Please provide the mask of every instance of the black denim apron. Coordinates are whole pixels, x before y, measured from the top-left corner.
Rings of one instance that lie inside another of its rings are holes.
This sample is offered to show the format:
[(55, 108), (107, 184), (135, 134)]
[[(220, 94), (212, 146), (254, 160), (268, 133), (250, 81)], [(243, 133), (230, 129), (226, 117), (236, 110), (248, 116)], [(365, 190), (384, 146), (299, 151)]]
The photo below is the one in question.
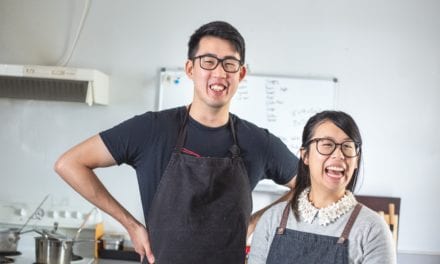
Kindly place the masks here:
[(179, 133), (177, 144), (160, 182), (148, 215), (147, 223), (152, 249), (157, 264), (201, 264), (205, 263), (214, 264), (243, 264), (245, 260), (245, 251), (247, 227), (252, 208), (252, 199), (248, 176), (237, 143), (235, 131), (231, 116), (229, 120), (234, 143), (230, 149), (231, 157), (221, 158), (199, 157), (182, 154), (186, 133), (186, 127), (189, 111), (188, 110)]
[(358, 203), (352, 213), (340, 237), (335, 237), (297, 231), (296, 230), (286, 229), (287, 221), (290, 211), (291, 203), (288, 203), (284, 210), (282, 218), (270, 248), (266, 264), (349, 264), (348, 243), (348, 237), (352, 227), (361, 209), (362, 205)]

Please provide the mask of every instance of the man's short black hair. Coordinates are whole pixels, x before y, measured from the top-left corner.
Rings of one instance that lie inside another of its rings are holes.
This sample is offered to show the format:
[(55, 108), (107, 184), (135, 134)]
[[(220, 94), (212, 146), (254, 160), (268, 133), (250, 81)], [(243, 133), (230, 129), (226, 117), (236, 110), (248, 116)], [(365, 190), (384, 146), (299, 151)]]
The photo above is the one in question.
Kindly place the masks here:
[(192, 59), (196, 54), (199, 47), (199, 43), (201, 38), (207, 36), (212, 36), (221, 38), (231, 42), (240, 56), (240, 60), (243, 65), (245, 61), (245, 43), (244, 39), (237, 29), (228, 23), (223, 21), (214, 21), (201, 26), (201, 27), (194, 32), (190, 38), (188, 45), (188, 59)]

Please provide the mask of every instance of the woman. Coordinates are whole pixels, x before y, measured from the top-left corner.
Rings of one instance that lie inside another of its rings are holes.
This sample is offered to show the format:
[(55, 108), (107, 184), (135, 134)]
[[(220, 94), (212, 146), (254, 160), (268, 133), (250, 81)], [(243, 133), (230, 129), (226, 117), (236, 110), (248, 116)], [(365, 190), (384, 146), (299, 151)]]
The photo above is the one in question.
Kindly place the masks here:
[(362, 142), (359, 130), (353, 119), (347, 113), (336, 111), (323, 111), (310, 118), (304, 128), (298, 170), (297, 183), (293, 191), (293, 197), (291, 201), (278, 204), (267, 211), (262, 217), (257, 225), (252, 241), (248, 264), (329, 263), (333, 264), (344, 263), (396, 263), (395, 251), (390, 230), (383, 219), (375, 212), (357, 202), (352, 192), (356, 184), (362, 153), (361, 148)]

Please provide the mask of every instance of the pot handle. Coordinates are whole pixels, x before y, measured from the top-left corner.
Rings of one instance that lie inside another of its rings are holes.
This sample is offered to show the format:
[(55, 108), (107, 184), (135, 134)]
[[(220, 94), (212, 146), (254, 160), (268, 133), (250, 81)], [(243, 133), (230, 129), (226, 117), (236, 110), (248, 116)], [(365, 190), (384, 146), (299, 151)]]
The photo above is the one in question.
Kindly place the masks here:
[(77, 231), (75, 236), (73, 240), (76, 241), (78, 238), (80, 233), (91, 216), (94, 211), (98, 209), (95, 207), (94, 206), (88, 214), (87, 214)]

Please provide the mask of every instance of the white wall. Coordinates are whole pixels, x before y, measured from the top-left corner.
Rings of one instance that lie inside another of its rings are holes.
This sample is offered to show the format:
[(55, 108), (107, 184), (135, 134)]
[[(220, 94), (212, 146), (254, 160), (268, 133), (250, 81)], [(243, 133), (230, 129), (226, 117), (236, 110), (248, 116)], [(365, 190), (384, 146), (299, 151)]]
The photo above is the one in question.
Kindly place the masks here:
[[(440, 254), (440, 229), (438, 223), (440, 208), (436, 203), (440, 179), (437, 173), (440, 156), (439, 118), (440, 80), (440, 2), (435, 0), (359, 0), (291, 0), (260, 2), (251, 0), (214, 2), (202, 0), (173, 1), (169, 0), (153, 1), (94, 0), (91, 6), (83, 31), (69, 66), (99, 69), (111, 76), (111, 105), (89, 107), (84, 104), (0, 99), (0, 187), (0, 200), (39, 200), (47, 193), (53, 193), (53, 200), (76, 206), (90, 206), (53, 173), (52, 166), (57, 157), (70, 146), (133, 115), (154, 109), (157, 74), (160, 67), (182, 67), (185, 61), (187, 39), (197, 27), (206, 22), (216, 19), (227, 20), (238, 28), (247, 40), (247, 59), (252, 73), (301, 76), (336, 76), (339, 80), (338, 107), (353, 115), (361, 129), (364, 139), (364, 177), (360, 192), (373, 195), (397, 196), (402, 198), (400, 225), (399, 250)], [(51, 0), (32, 1), (20, 0), (1, 0), (0, 5), (0, 63), (54, 65), (59, 61), (72, 40), (81, 15), (83, 1)], [(123, 167), (98, 171), (105, 184), (124, 205), (138, 217), (142, 217), (135, 175), (129, 167)], [(121, 228), (114, 221), (107, 219), (107, 227), (116, 229)]]

